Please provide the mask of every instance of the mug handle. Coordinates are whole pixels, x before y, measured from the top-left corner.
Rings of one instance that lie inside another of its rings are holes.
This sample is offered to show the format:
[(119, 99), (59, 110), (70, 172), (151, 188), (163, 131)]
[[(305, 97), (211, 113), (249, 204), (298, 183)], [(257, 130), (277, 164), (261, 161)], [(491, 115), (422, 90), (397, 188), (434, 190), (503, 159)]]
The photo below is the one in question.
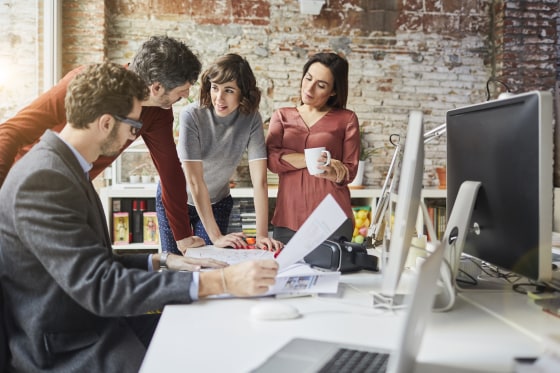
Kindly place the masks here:
[(326, 156), (327, 160), (323, 163), (323, 166), (325, 166), (329, 165), (331, 160), (331, 156), (330, 151), (326, 150), (323, 150), (322, 153), (326, 154)]

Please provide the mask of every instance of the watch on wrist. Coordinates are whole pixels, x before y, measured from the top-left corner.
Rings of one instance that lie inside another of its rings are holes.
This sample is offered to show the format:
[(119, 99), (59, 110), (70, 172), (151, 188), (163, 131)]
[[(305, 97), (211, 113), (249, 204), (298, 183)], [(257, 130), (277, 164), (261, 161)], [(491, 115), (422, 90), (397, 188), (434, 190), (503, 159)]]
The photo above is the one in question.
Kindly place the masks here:
[(167, 264), (168, 252), (162, 252), (160, 255), (159, 263), (160, 267), (160, 270), (166, 270), (168, 269)]

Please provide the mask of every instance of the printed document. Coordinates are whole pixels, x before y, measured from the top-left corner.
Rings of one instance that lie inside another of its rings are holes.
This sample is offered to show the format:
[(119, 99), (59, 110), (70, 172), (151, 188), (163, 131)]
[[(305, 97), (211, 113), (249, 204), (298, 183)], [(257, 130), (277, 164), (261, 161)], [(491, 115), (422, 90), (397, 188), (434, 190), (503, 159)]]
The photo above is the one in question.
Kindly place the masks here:
[[(347, 218), (345, 213), (329, 193), (308, 218), (276, 258), (280, 266), (275, 285), (266, 294), (274, 294), (291, 293), (295, 294), (318, 293), (336, 293), (338, 289), (338, 284), (340, 277), (340, 272), (325, 271), (312, 268), (302, 261), (304, 257), (332, 235)], [(255, 249), (231, 249), (217, 248), (213, 246), (206, 246), (197, 248), (189, 248), (186, 255), (198, 258), (212, 258), (233, 264), (249, 260), (274, 259), (274, 254), (270, 251)]]
[(326, 240), (340, 227), (347, 217), (342, 209), (329, 193), (308, 218), (292, 238), (286, 245), (277, 258), (279, 265), (279, 272), (302, 259)]

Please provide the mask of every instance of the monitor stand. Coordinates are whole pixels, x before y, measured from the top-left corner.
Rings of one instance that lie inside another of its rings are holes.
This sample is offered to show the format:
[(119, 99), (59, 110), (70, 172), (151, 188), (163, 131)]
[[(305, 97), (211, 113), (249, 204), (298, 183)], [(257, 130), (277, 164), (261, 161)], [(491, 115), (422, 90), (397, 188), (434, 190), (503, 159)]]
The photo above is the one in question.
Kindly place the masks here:
[[(400, 292), (393, 294), (385, 294), (380, 291), (375, 290), (372, 292), (373, 298), (373, 307), (390, 310), (397, 310), (402, 308), (405, 306), (404, 299), (405, 301), (406, 292)], [(389, 237), (390, 233), (388, 230), (384, 230), (383, 234), (383, 238), (379, 245), (381, 250), (379, 259), (381, 273), (384, 277), (388, 259), (388, 248), (390, 245), (390, 239)], [(384, 215), (388, 212), (384, 209)], [(399, 286), (402, 279), (399, 280)]]
[[(380, 284), (380, 290), (375, 290), (372, 292), (373, 298), (373, 307), (376, 308), (396, 311), (395, 310), (403, 309), (406, 305), (405, 301), (407, 296), (411, 292), (407, 291), (410, 287), (412, 281), (410, 271), (403, 268), (395, 294), (386, 294), (382, 292)], [(388, 248), (390, 245), (389, 232), (385, 231), (383, 236), (383, 240), (381, 244), (380, 263), (381, 274), (384, 276), (388, 260)]]
[[(376, 291), (372, 291), (373, 299), (373, 307), (382, 309), (395, 310), (404, 309), (407, 305), (407, 299), (413, 289), (417, 279), (417, 275), (422, 261), (433, 252), (436, 250), (440, 242), (436, 241), (437, 242), (427, 242), (425, 247), (422, 247), (412, 244), (409, 253), (409, 260), (411, 254), (413, 259), (416, 258), (416, 264), (412, 264), (404, 268), (400, 277), (398, 286), (395, 294), (386, 294)], [(436, 294), (441, 294), (445, 292), (443, 285), (440, 280)], [(416, 249), (416, 253), (412, 252)], [(437, 307), (433, 307), (436, 311)]]
[[(402, 270), (396, 294), (384, 294), (380, 292), (373, 291), (373, 304), (374, 308), (381, 308), (395, 310), (406, 307), (405, 300), (416, 279), (417, 264), (413, 267), (409, 267)], [(435, 241), (434, 243), (428, 242), (418, 243), (414, 244), (414, 239), (413, 239), (408, 253), (409, 259), (412, 254), (413, 259), (425, 257), (435, 250), (439, 242)], [(423, 220), (430, 237), (437, 237), (426, 206), (423, 200), (420, 200), (419, 209), (423, 215)], [(382, 244), (381, 255), (381, 267), (383, 272), (383, 266), (387, 263), (387, 249), (389, 246), (389, 240), (385, 234)], [(439, 288), (437, 294), (442, 293), (445, 289)]]
[(392, 295), (385, 295), (380, 293), (374, 292), (373, 295), (373, 308), (379, 308), (391, 310), (397, 310), (405, 307), (405, 297), (408, 295), (404, 293), (400, 293)]
[[(447, 226), (443, 236), (442, 243), (445, 247), (444, 252), (444, 260), (441, 268), (440, 281), (440, 290), (436, 296), (434, 306), (434, 310), (439, 311), (447, 311), (452, 309), (455, 303), (457, 291), (461, 289), (457, 284), (455, 280), (459, 272), (460, 261), (474, 206), (481, 183), (473, 181), (465, 181), (461, 185), (452, 211), (448, 220)], [(403, 301), (406, 297), (406, 292), (389, 295), (380, 294), (375, 292), (373, 296), (374, 307), (392, 309), (398, 309), (404, 307)], [(425, 204), (423, 202), (419, 205), (424, 215), (424, 221), (431, 237), (436, 237), (434, 229), (428, 216)], [(389, 244), (384, 239), (382, 253)], [(382, 254), (382, 264), (385, 264), (385, 258)]]
[(465, 181), (460, 186), (456, 200), (448, 220), (442, 241), (445, 246), (444, 257), (444, 262), (441, 269), (441, 275), (440, 279), (443, 284), (444, 291), (436, 296), (436, 308), (441, 311), (448, 311), (454, 306), (458, 287), (455, 280), (459, 272), (460, 261), (474, 206), (481, 183), (473, 181)]

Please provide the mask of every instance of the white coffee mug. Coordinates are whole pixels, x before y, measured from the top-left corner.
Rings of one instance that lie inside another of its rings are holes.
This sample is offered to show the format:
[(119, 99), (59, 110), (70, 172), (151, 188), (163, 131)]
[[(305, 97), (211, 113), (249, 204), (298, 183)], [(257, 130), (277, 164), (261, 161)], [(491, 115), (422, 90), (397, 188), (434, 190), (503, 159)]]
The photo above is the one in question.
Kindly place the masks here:
[[(324, 170), (318, 168), (318, 166), (325, 166), (330, 164), (331, 156), (330, 152), (324, 147), (318, 147), (312, 148), (304, 149), (307, 168), (310, 175), (314, 175), (319, 174), (324, 172)], [(319, 162), (319, 159), (324, 153), (327, 159), (325, 162)]]

